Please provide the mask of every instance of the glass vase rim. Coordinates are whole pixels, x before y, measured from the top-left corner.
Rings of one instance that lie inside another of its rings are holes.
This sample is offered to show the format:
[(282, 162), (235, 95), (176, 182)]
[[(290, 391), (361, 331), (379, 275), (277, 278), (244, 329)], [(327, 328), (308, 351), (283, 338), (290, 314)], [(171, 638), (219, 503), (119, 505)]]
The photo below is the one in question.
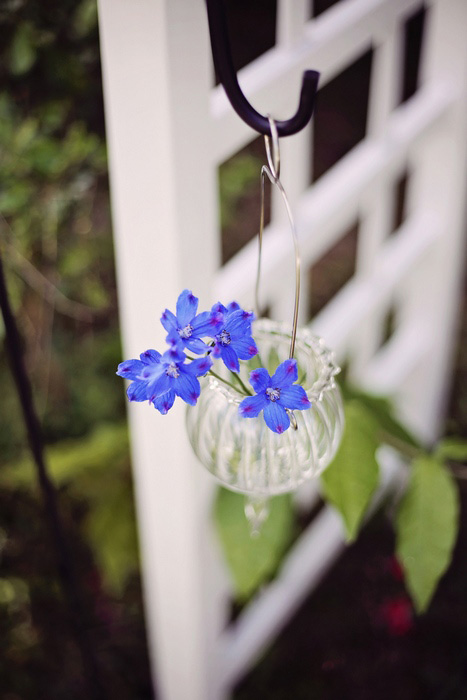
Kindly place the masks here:
[[(312, 333), (307, 326), (297, 328), (297, 345), (305, 343), (321, 362), (321, 368), (311, 387), (304, 387), (310, 402), (322, 401), (323, 393), (335, 388), (336, 384), (335, 377), (342, 370), (335, 362), (335, 353), (326, 346), (324, 339), (317, 335)], [(275, 321), (265, 318), (260, 318), (253, 321), (253, 336), (255, 328), (261, 332), (277, 333), (286, 336), (288, 340), (292, 337), (290, 325), (282, 321)], [(228, 401), (238, 404), (245, 398), (245, 394), (238, 390), (225, 384), (213, 376), (207, 375), (208, 383), (210, 389), (224, 395)]]

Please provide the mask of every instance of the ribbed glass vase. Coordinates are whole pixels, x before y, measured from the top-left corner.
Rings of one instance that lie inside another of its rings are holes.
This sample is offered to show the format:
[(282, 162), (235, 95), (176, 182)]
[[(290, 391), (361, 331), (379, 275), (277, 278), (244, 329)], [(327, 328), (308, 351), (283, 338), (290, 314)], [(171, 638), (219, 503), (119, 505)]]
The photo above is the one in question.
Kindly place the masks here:
[[(226, 487), (259, 500), (294, 490), (305, 480), (319, 475), (333, 458), (342, 437), (344, 422), (342, 399), (334, 377), (339, 370), (334, 363), (332, 353), (324, 346), (323, 341), (304, 329), (298, 329), (294, 355), (298, 366), (298, 381), (305, 389), (312, 405), (308, 410), (294, 412), (296, 430), (292, 426), (282, 434), (276, 434), (267, 427), (262, 414), (254, 418), (240, 417), (238, 407), (245, 395), (211, 376), (206, 377), (196, 406), (188, 407), (187, 416), (188, 435), (195, 453), (203, 465)], [(261, 318), (253, 324), (253, 332), (260, 354), (250, 362), (240, 362), (242, 381), (249, 387), (248, 377), (251, 370), (261, 364), (272, 374), (280, 363), (289, 358), (290, 340), (290, 326)], [(214, 371), (231, 383), (232, 376), (218, 361)]]

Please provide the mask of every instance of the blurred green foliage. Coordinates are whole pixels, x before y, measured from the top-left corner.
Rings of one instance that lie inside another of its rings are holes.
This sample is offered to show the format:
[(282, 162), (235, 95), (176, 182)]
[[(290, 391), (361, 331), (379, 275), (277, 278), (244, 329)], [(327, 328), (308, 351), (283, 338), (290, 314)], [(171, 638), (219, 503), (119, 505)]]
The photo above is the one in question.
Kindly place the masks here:
[(219, 169), (219, 182), (220, 212), (221, 224), (222, 228), (230, 226), (235, 219), (236, 213), (236, 208), (239, 201), (252, 184), (259, 181), (262, 163), (260, 159), (248, 153), (243, 153), (230, 159), (221, 165)]
[[(33, 382), (36, 407), (42, 423), (51, 473), (59, 493), (65, 529), (84, 591), (94, 580), (93, 606), (103, 605), (101, 588), (112, 601), (125, 601), (125, 622), (142, 615), (141, 595), (137, 585), (138, 553), (123, 388), (114, 371), (121, 358), (109, 201), (96, 4), (95, 0), (34, 1), (12, 0), (0, 6), (0, 247), (12, 303), (24, 341), (26, 365)], [(3, 572), (0, 581), (0, 620), (2, 627), (2, 679), (22, 697), (34, 697), (44, 674), (57, 679), (57, 671), (50, 666), (49, 624), (53, 626), (57, 644), (69, 649), (69, 627), (63, 621), (62, 603), (53, 554), (42, 511), (35, 472), (26, 445), (23, 421), (2, 340), (4, 330), (0, 321), (0, 380), (3, 386), (0, 407), (0, 501), (0, 551)], [(62, 676), (71, 680), (77, 662), (68, 653)], [(25, 675), (20, 669), (36, 660), (35, 670)], [(41, 618), (41, 609), (47, 609), (51, 622)]]
[(0, 27), (2, 35), (0, 70), (0, 83), (25, 114), (40, 110), (49, 114), (49, 105), (65, 101), (69, 108), (68, 122), (82, 121), (92, 131), (103, 137), (103, 113), (97, 17), (97, 5), (95, 0), (63, 0), (58, 4), (53, 0), (28, 1), (24, 0), (8, 0), (0, 6)]
[[(63, 441), (49, 448), (46, 455), (49, 473), (57, 489), (66, 489), (67, 493), (84, 504), (85, 513), (82, 519), (82, 528), (100, 570), (103, 582), (111, 594), (118, 596), (122, 594), (129, 577), (138, 572), (138, 553), (135, 518), (129, 464), (129, 447), (126, 423), (108, 424), (101, 423), (88, 437), (77, 440)], [(7, 464), (0, 473), (0, 488), (23, 489), (38, 493), (37, 478), (30, 454), (26, 454), (22, 459)]]
[[(69, 484), (74, 485), (76, 480), (80, 480), (78, 489), (91, 490), (93, 480), (100, 472), (108, 470), (109, 466), (114, 464), (118, 467), (122, 463), (128, 461), (129, 452), (127, 428), (125, 424), (101, 424), (88, 436), (84, 439), (62, 441), (48, 448), (46, 454), (48, 472), (56, 486), (61, 487)], [(0, 472), (0, 485), (12, 488), (18, 488), (37, 489), (36, 470), (30, 455), (27, 450), (20, 459), (7, 463)]]
[[(66, 0), (59, 5), (46, 0), (40, 3), (10, 2), (0, 10), (0, 29), (2, 33), (0, 115), (0, 246), (7, 265), (9, 288), (26, 345), (26, 357), (47, 442), (84, 434), (101, 421), (123, 419), (124, 403), (121, 387), (114, 377), (115, 366), (121, 358), (120, 353), (101, 88), (96, 0)], [(0, 458), (11, 459), (18, 455), (24, 438), (4, 352), (0, 353), (0, 379), (8, 389), (6, 400), (0, 404)]]

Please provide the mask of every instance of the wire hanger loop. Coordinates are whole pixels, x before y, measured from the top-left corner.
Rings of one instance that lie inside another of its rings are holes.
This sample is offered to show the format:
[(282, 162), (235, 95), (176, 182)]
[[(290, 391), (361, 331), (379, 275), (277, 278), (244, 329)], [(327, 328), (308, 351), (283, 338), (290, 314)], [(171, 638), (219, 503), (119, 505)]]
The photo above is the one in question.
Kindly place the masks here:
[(265, 135), (265, 146), (268, 164), (274, 180), (278, 180), (280, 176), (280, 160), (279, 137), (276, 122), (268, 114), (268, 119), (270, 127), (271, 136)]
[(265, 211), (265, 180), (267, 176), (271, 183), (277, 187), (280, 192), (287, 214), (293, 241), (295, 269), (295, 292), (291, 339), (289, 358), (294, 358), (295, 345), (298, 322), (298, 316), (300, 296), (300, 256), (297, 229), (290, 204), (284, 188), (279, 178), (280, 168), (279, 140), (275, 122), (268, 114), (268, 121), (272, 135), (272, 151), (270, 136), (264, 135), (268, 165), (263, 165), (261, 171), (261, 191), (260, 220), (258, 241), (259, 243), (257, 271), (255, 289), (255, 304), (257, 316), (260, 316), (259, 288), (260, 284), (262, 251)]

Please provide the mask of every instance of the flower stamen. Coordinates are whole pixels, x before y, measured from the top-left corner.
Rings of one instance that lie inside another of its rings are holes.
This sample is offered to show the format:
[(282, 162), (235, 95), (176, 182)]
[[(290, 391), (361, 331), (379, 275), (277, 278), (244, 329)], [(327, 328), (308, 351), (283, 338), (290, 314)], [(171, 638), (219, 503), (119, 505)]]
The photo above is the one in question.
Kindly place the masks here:
[(166, 373), (169, 377), (175, 378), (178, 378), (180, 375), (179, 369), (175, 363), (171, 363), (167, 366)]
[(187, 324), (184, 328), (178, 328), (178, 332), (179, 336), (183, 339), (187, 339), (191, 337), (193, 333), (193, 327), (191, 324)]
[(281, 393), (279, 388), (274, 388), (268, 387), (265, 392), (268, 399), (273, 402), (277, 401), (280, 397), (280, 393)]
[(218, 335), (217, 338), (218, 342), (222, 345), (226, 346), (230, 344), (231, 342), (231, 338), (230, 334), (227, 330), (223, 329)]

